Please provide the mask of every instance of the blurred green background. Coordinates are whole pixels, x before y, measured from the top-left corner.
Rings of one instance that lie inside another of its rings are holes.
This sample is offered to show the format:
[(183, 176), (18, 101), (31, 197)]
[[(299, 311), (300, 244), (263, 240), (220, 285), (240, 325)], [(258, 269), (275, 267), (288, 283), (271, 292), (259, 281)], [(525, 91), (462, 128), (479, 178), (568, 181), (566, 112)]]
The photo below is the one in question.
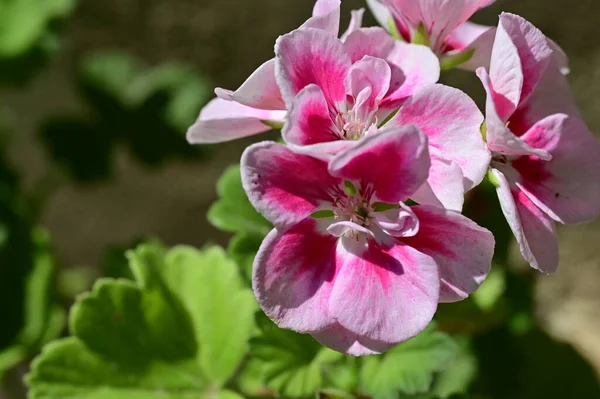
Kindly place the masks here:
[[(0, 393), (0, 399), (23, 398), (21, 377), (27, 370), (27, 359), (47, 340), (59, 335), (64, 322), (64, 310), (75, 294), (84, 291), (118, 252), (145, 237), (156, 237), (170, 245), (185, 243), (199, 247), (207, 242), (226, 243), (229, 236), (208, 223), (204, 214), (216, 199), (215, 183), (227, 166), (237, 163), (247, 140), (205, 148), (189, 147), (183, 137), (215, 86), (235, 88), (262, 62), (272, 56), (275, 38), (301, 25), (311, 13), (313, 0), (83, 0), (0, 0), (0, 304), (0, 349), (18, 341), (15, 352), (0, 355), (0, 364), (17, 364), (6, 375)], [(600, 222), (561, 229), (561, 265), (556, 276), (539, 276), (532, 291), (536, 319), (555, 340), (571, 344), (578, 352), (562, 346), (556, 356), (561, 364), (540, 362), (531, 365), (550, 378), (567, 369), (592, 382), (600, 367)], [(600, 2), (596, 0), (561, 1), (557, 0), (497, 0), (496, 4), (474, 16), (476, 22), (494, 25), (501, 10), (523, 15), (562, 46), (571, 58), (571, 82), (584, 117), (594, 132), (600, 132)], [(506, 352), (502, 336), (489, 335), (477, 342), (488, 356), (481, 367), (500, 376), (517, 369), (523, 358)], [(562, 381), (565, 391), (544, 391), (543, 384), (534, 385), (524, 398), (584, 397), (570, 395), (569, 380), (583, 393), (598, 392), (566, 374)], [(443, 82), (460, 87), (480, 102), (484, 94), (475, 75), (454, 70), (443, 77)], [(525, 337), (516, 346), (555, 355), (549, 337)], [(351, 10), (365, 6), (361, 0), (343, 0), (343, 27)], [(498, 398), (511, 397), (510, 380), (497, 381)], [(518, 271), (524, 265), (512, 245), (507, 264)], [(48, 285), (46, 275), (56, 275), (56, 284)], [(375, 25), (369, 15), (365, 25)], [(58, 305), (48, 297), (58, 297)], [(524, 370), (519, 378), (529, 378)]]

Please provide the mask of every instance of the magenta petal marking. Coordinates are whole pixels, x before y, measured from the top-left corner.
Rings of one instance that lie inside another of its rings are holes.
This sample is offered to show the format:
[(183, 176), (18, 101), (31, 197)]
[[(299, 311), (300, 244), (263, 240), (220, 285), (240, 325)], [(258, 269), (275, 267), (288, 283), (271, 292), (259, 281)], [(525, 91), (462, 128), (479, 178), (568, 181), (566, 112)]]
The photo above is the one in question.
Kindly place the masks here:
[(476, 291), (489, 272), (494, 251), (495, 241), (491, 232), (458, 213), (430, 206), (416, 206), (411, 208), (420, 222), (419, 232), (413, 237), (401, 239), (401, 241), (434, 258), (438, 265), (441, 282), (440, 290), (440, 302), (452, 302), (459, 301)]
[(521, 253), (530, 266), (545, 273), (554, 273), (558, 266), (558, 246), (554, 222), (536, 206), (529, 199), (521, 190), (511, 185), (503, 173), (493, 168), (492, 172), (500, 184), (497, 191), (503, 213), (519, 244)]
[(404, 201), (422, 185), (427, 177), (430, 163), (426, 136), (414, 126), (408, 126), (381, 131), (374, 135), (370, 135), (360, 141), (353, 147), (338, 154), (329, 165), (330, 172), (333, 176), (354, 181), (360, 181), (364, 187), (371, 187), (376, 197), (381, 201), (389, 203), (396, 203)]
[(600, 169), (600, 145), (582, 120), (562, 114), (557, 114), (541, 120), (522, 136), (523, 140), (533, 147), (543, 149), (552, 154), (552, 159), (547, 162), (535, 157), (522, 157), (512, 162), (513, 167), (520, 173), (521, 179), (517, 184), (537, 206), (556, 221), (567, 224), (575, 224), (591, 221), (600, 214)]
[(282, 328), (292, 329), (299, 332), (313, 332), (325, 329), (336, 323), (329, 313), (329, 300), (336, 272), (335, 250), (337, 238), (317, 231), (315, 219), (307, 219), (287, 230), (283, 231), (273, 230), (263, 242), (254, 262), (253, 286), (256, 297), (264, 312)]
[(342, 185), (342, 180), (332, 176), (328, 173), (326, 161), (308, 155), (296, 153), (288, 147), (272, 142), (263, 142), (248, 147), (244, 153), (241, 160), (242, 181), (247, 194), (253, 206), (278, 228), (288, 227), (299, 222), (324, 205), (329, 205), (333, 202), (331, 189)]
[(327, 102), (322, 91), (318, 86), (311, 84), (301, 90), (291, 105), (288, 119), (282, 131), (282, 135), (286, 142), (297, 145), (308, 145), (332, 141), (341, 139), (338, 133), (338, 129), (333, 123)]
[(315, 84), (321, 88), (331, 108), (343, 111), (346, 99), (344, 80), (351, 65), (350, 60), (340, 40), (321, 30), (309, 28), (302, 28), (278, 38), (275, 48), (276, 55), (276, 78), (281, 90), (286, 104), (290, 105), (298, 93), (305, 87), (311, 84)]

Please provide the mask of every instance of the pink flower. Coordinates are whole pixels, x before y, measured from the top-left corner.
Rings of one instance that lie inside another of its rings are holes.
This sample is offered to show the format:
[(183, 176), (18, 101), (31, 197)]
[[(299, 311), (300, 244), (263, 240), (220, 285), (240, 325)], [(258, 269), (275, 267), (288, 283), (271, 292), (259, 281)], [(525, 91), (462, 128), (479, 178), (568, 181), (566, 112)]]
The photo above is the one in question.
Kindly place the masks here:
[(521, 253), (533, 268), (546, 272), (554, 272), (558, 265), (558, 248), (554, 222), (573, 224), (590, 221), (597, 217), (600, 211), (600, 145), (581, 120), (568, 84), (560, 72), (555, 49), (541, 32), (521, 17), (506, 13), (501, 15), (492, 55), (489, 73), (483, 68), (476, 71), (487, 92), (486, 116), (488, 148), (492, 151), (491, 180), (496, 184), (503, 212), (520, 246)]
[[(263, 64), (235, 91), (218, 88), (215, 91), (217, 97), (207, 104), (201, 112), (197, 121), (187, 132), (188, 141), (193, 144), (219, 143), (249, 136), (265, 132), (282, 125), (286, 114), (286, 106), (282, 99), (280, 90), (275, 80), (274, 71), (275, 60), (271, 59)], [(339, 31), (340, 9), (340, 0), (317, 0), (313, 12), (313, 16), (301, 26), (322, 30), (337, 38)], [(352, 18), (348, 30), (342, 35), (343, 39), (361, 27), (364, 10), (352, 11)]]
[[(472, 100), (459, 90), (441, 85), (434, 85), (439, 76), (439, 66), (436, 58), (427, 47), (395, 41), (380, 28), (356, 30), (343, 42), (317, 29), (300, 29), (279, 38), (276, 45), (276, 77), (290, 113), (281, 133), (288, 144), (301, 146), (316, 145), (331, 151), (352, 145), (355, 140), (377, 133), (379, 127), (415, 125), (428, 135), (432, 162), (428, 183), (415, 193), (414, 199), (421, 203), (440, 205), (453, 210), (462, 210), (464, 193), (481, 182), (489, 166), (490, 155), (481, 136), (480, 128), (484, 118)], [(347, 144), (338, 145), (321, 145), (347, 139)]]
[(242, 181), (251, 202), (275, 227), (262, 244), (254, 264), (253, 289), (262, 308), (280, 327), (311, 334), (321, 343), (336, 350), (354, 355), (380, 353), (394, 345), (415, 336), (430, 323), (439, 301), (450, 302), (463, 299), (476, 290), (489, 271), (494, 244), (492, 234), (456, 212), (428, 206), (408, 207), (402, 203), (425, 182), (429, 165), (427, 137), (414, 126), (390, 129), (368, 137), (334, 156), (316, 153), (305, 147), (293, 148), (271, 142), (255, 144), (247, 149), (242, 158)]
[(493, 28), (472, 23), (467, 21), (476, 11), (495, 2), (495, 0), (367, 0), (372, 12), (381, 25), (389, 29), (395, 35), (407, 42), (415, 42), (421, 44), (428, 44), (435, 53), (441, 57), (442, 64), (448, 61), (453, 66), (459, 63), (462, 68), (473, 70), (478, 67), (488, 65), (494, 34)]

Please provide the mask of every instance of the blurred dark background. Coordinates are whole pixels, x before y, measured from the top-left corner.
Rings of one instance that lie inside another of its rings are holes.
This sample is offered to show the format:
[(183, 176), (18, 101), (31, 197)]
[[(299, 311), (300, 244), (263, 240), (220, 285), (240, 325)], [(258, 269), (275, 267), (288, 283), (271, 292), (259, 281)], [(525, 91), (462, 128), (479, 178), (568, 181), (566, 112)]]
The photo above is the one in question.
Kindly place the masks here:
[[(49, 230), (60, 264), (97, 270), (108, 247), (128, 246), (140, 237), (157, 236), (168, 244), (190, 244), (198, 247), (209, 241), (224, 243), (228, 236), (207, 223), (205, 213), (216, 197), (215, 182), (226, 166), (237, 162), (247, 140), (195, 150), (181, 145), (185, 127), (214, 86), (236, 88), (258, 65), (272, 56), (275, 38), (299, 26), (310, 16), (313, 0), (81, 0), (57, 32), (59, 47), (24, 85), (8, 85), (1, 95), (0, 112), (12, 132), (6, 144), (7, 161), (20, 175), (23, 191), (44, 199), (38, 222)], [(555, 337), (573, 344), (600, 371), (600, 226), (600, 222), (561, 229), (561, 265), (557, 275), (539, 277), (535, 293), (537, 314), (544, 327)], [(473, 21), (494, 26), (501, 10), (525, 16), (564, 48), (571, 60), (571, 82), (586, 121), (594, 132), (600, 132), (600, 0), (500, 0), (475, 16)], [(443, 76), (444, 83), (455, 85), (481, 101), (483, 91), (472, 73), (453, 71)], [(134, 77), (158, 69), (162, 80), (159, 88), (142, 84), (136, 95), (119, 93), (119, 89)], [(114, 108), (115, 97), (136, 111), (121, 125), (118, 110)], [(347, 23), (350, 10), (366, 6), (361, 0), (343, 0), (343, 28)], [(157, 140), (174, 155), (163, 157), (152, 152)], [(52, 170), (57, 159), (68, 165), (58, 174)], [(175, 111), (166, 118), (159, 117), (169, 105)], [(516, 251), (512, 251), (515, 268), (522, 263)], [(167, 99), (144, 93), (169, 92)], [(77, 164), (95, 165), (93, 170), (77, 169)], [(179, 115), (177, 104), (188, 105)], [(375, 25), (369, 14), (364, 24)], [(178, 140), (172, 141), (167, 134), (178, 134)], [(70, 154), (61, 153), (63, 146), (69, 147)], [(162, 74), (165, 62), (172, 68)]]

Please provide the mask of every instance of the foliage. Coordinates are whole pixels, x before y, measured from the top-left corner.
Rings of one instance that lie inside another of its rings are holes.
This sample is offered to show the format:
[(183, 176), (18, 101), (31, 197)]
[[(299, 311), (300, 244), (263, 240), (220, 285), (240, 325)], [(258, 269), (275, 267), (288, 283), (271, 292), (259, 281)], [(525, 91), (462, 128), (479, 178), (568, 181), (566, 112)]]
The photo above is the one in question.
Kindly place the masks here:
[(93, 182), (109, 178), (112, 173), (112, 157), (118, 143), (127, 146), (140, 162), (155, 166), (174, 157), (182, 157), (186, 159), (196, 159), (199, 155), (198, 150), (188, 144), (181, 133), (194, 121), (200, 108), (207, 99), (208, 90), (204, 80), (188, 67), (175, 63), (167, 63), (151, 68), (145, 66), (135, 58), (125, 53), (107, 51), (91, 53), (82, 60), (79, 70), (78, 81), (83, 99), (89, 106), (91, 113), (82, 115), (57, 115), (47, 120), (41, 131), (41, 136), (51, 156), (64, 172), (80, 183)]
[[(223, 251), (214, 247), (202, 251), (181, 247), (168, 251), (158, 244), (141, 245), (127, 256), (136, 281), (104, 279), (97, 282), (91, 293), (79, 297), (71, 312), (69, 325), (74, 336), (49, 345), (35, 362), (28, 378), (32, 398), (70, 397), (75, 398), (105, 397), (110, 398), (150, 398), (159, 393), (167, 398), (192, 398), (215, 395), (236, 370), (248, 348), (248, 340), (256, 331), (254, 315), (256, 308), (251, 291), (245, 288), (234, 264), (227, 259)], [(224, 317), (233, 309), (239, 317), (235, 319)], [(231, 392), (221, 391), (217, 396), (236, 397)]]

